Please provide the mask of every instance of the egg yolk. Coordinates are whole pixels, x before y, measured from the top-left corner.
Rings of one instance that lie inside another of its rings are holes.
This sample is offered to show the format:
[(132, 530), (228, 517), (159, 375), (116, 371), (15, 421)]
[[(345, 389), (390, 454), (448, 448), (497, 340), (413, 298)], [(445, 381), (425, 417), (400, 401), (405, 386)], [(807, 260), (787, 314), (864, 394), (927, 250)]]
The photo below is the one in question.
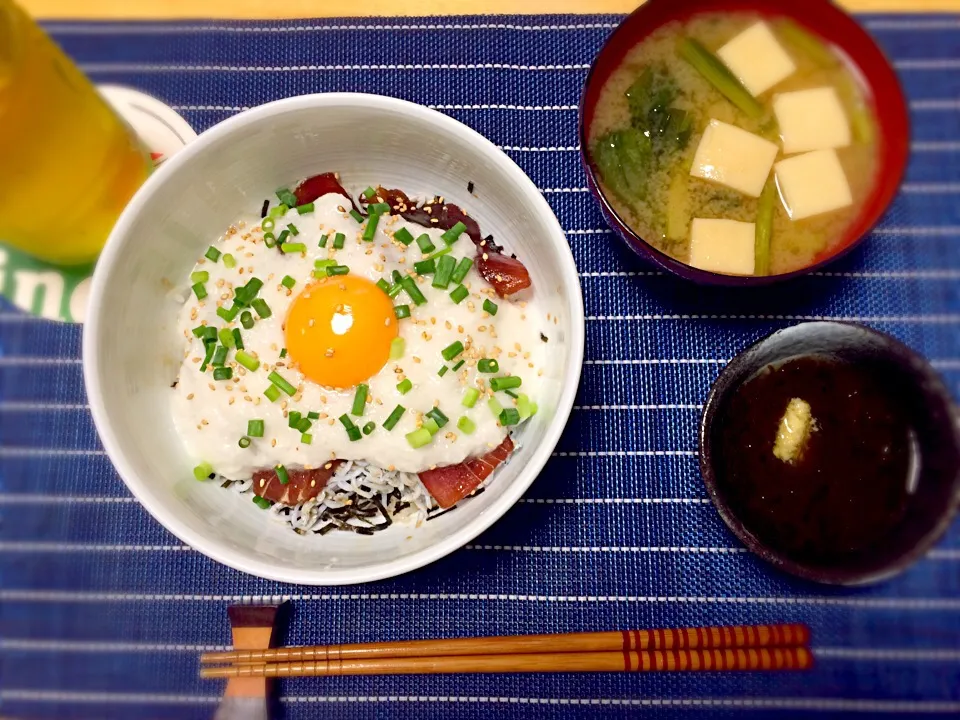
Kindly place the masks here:
[(285, 337), (288, 354), (295, 367), (316, 384), (338, 388), (350, 388), (376, 374), (389, 359), (391, 342), (398, 334), (398, 324), (390, 298), (372, 282), (357, 276), (346, 275), (324, 278), (307, 286), (292, 303), (286, 318)]

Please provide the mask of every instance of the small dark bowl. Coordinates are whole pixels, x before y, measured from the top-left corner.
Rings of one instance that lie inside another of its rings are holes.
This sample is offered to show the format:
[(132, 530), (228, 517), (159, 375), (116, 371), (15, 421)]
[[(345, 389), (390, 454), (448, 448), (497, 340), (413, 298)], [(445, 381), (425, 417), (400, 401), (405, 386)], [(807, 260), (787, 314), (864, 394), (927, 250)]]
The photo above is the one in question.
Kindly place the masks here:
[[(589, 186), (609, 224), (634, 252), (681, 277), (702, 284), (737, 286), (767, 285), (812, 272), (848, 253), (861, 242), (880, 219), (896, 195), (908, 161), (910, 132), (907, 104), (893, 68), (871, 37), (847, 14), (828, 0), (648, 0), (621, 23), (606, 41), (594, 61), (587, 77), (579, 108), (579, 136), (581, 157)], [(732, 276), (700, 270), (672, 258), (649, 244), (618, 215), (600, 187), (588, 150), (590, 131), (601, 89), (612, 73), (620, 66), (625, 55), (641, 40), (666, 23), (685, 20), (702, 13), (735, 12), (748, 12), (762, 16), (789, 18), (841, 51), (852, 70), (862, 78), (866, 100), (872, 108), (877, 125), (878, 161), (875, 185), (860, 213), (850, 225), (841, 242), (828, 254), (818, 257), (812, 265), (793, 272), (767, 276)]]
[[(900, 572), (921, 556), (935, 543), (948, 527), (960, 504), (960, 416), (945, 385), (926, 360), (894, 338), (863, 326), (836, 322), (809, 322), (784, 329), (762, 339), (738, 355), (724, 368), (711, 390), (703, 411), (699, 432), (700, 469), (710, 497), (727, 526), (753, 552), (783, 571), (814, 581), (831, 584), (852, 585), (875, 582)], [(743, 524), (725, 497), (714, 466), (715, 418), (722, 417), (726, 401), (738, 387), (768, 365), (807, 355), (824, 355), (854, 363), (868, 363), (889, 380), (890, 386), (908, 390), (905, 395), (914, 399), (908, 413), (918, 443), (919, 480), (900, 525), (879, 544), (828, 566), (805, 564), (768, 547)]]

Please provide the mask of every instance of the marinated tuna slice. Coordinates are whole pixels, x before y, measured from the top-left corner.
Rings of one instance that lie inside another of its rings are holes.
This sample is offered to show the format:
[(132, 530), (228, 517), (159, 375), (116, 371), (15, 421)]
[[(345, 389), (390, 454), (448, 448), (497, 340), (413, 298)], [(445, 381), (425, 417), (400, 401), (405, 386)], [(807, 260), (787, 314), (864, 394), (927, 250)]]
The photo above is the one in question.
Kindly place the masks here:
[(451, 507), (464, 498), (473, 493), (492, 472), (509, 457), (515, 446), (511, 439), (508, 435), (499, 446), (483, 456), (469, 459), (460, 464), (441, 467), (419, 473), (420, 480), (440, 506), (445, 509)]
[(461, 221), (466, 227), (466, 233), (477, 247), (476, 265), (481, 275), (495, 290), (499, 296), (504, 297), (529, 287), (531, 283), (529, 272), (521, 262), (513, 257), (502, 254), (502, 248), (496, 244), (491, 236), (483, 238), (477, 222), (456, 205), (440, 202), (426, 203), (420, 206), (413, 202), (400, 190), (377, 188), (377, 196), (371, 200), (362, 197), (361, 203), (378, 201), (389, 204), (392, 214), (397, 214), (409, 221), (427, 227), (448, 230)]
[(531, 282), (529, 273), (524, 265), (517, 259), (498, 253), (480, 252), (476, 257), (475, 262), (478, 272), (494, 289), (501, 298), (513, 294), (530, 286)]
[(325, 195), (332, 193), (339, 194), (350, 200), (352, 206), (353, 200), (343, 187), (335, 173), (330, 172), (310, 177), (300, 183), (293, 191), (299, 205), (309, 203)]
[(334, 460), (317, 469), (307, 470), (288, 470), (289, 483), (282, 484), (274, 468), (256, 471), (253, 476), (254, 483), (253, 490), (255, 495), (280, 504), (294, 506), (319, 495), (342, 461)]

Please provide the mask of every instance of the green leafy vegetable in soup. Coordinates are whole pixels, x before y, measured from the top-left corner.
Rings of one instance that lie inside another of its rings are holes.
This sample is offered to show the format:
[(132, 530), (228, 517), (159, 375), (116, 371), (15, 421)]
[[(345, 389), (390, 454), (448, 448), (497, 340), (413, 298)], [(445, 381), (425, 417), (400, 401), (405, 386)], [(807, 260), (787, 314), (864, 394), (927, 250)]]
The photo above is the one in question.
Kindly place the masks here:
[(876, 123), (856, 77), (830, 47), (790, 21), (734, 13), (697, 16), (685, 23), (671, 23), (656, 31), (631, 50), (603, 87), (589, 132), (589, 154), (605, 193), (620, 217), (648, 242), (678, 260), (709, 271), (731, 274), (778, 274), (804, 268), (836, 248), (872, 190), (876, 169)]

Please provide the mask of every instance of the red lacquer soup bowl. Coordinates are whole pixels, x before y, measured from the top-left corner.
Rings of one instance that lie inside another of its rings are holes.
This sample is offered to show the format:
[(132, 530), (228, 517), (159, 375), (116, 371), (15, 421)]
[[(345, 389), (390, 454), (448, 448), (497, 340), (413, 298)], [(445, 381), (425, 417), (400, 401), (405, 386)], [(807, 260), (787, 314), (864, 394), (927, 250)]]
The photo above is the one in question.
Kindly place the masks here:
[[(649, 0), (630, 15), (618, 26), (601, 49), (588, 74), (579, 109), (579, 135), (581, 154), (589, 186), (609, 224), (633, 251), (678, 276), (704, 284), (739, 286), (763, 285), (781, 281), (814, 271), (847, 253), (865, 239), (871, 229), (880, 219), (896, 195), (908, 161), (910, 132), (907, 104), (893, 68), (875, 42), (853, 18), (827, 0)], [(877, 162), (874, 185), (859, 213), (850, 224), (842, 240), (830, 250), (816, 257), (811, 265), (789, 273), (761, 276), (731, 276), (698, 269), (670, 257), (647, 242), (618, 214), (599, 185), (596, 169), (588, 152), (591, 127), (602, 88), (630, 50), (661, 26), (673, 21), (684, 21), (702, 13), (745, 12), (768, 18), (789, 18), (839, 52), (849, 69), (860, 79), (865, 101), (872, 110), (876, 126)]]

